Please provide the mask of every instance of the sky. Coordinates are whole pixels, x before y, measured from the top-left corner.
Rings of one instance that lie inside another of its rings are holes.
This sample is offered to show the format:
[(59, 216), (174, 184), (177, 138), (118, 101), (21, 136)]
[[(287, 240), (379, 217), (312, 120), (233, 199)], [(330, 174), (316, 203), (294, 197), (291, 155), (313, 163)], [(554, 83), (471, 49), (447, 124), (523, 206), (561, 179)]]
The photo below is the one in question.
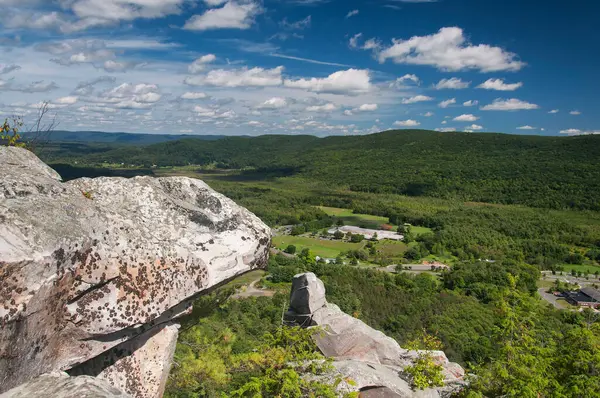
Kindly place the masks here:
[(357, 135), (392, 129), (420, 128), (442, 131), (494, 132), (564, 136), (600, 133), (599, 69), (600, 57), (600, 2), (591, 0), (149, 0), (0, 0), (0, 118), (21, 116), (26, 125), (34, 120), (40, 104), (47, 101), (60, 130), (185, 134), (251, 135), (276, 134)]

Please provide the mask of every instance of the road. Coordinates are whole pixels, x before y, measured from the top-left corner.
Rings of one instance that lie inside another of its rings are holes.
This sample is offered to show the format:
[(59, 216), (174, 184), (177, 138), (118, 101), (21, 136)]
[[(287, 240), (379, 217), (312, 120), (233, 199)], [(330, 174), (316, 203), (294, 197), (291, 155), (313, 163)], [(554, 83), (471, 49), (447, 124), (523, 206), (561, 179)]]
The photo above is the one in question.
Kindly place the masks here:
[(233, 299), (239, 299), (251, 297), (272, 297), (276, 292), (264, 289), (257, 288), (256, 285), (262, 279), (257, 279), (249, 284), (244, 291), (241, 291), (230, 297)]
[(562, 309), (564, 308), (560, 306), (557, 301), (558, 299), (559, 298), (550, 293), (547, 293), (545, 288), (541, 288), (537, 290), (539, 291), (538, 292), (542, 298), (543, 299), (551, 304), (556, 308), (558, 309)]

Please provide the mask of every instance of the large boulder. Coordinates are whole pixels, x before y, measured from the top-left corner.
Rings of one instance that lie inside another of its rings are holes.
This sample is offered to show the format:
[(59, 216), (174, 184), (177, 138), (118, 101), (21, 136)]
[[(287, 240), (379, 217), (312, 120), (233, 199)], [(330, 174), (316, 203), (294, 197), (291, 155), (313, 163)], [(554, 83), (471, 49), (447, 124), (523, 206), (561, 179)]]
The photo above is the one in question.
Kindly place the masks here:
[(290, 306), (285, 315), (285, 321), (290, 325), (299, 325), (305, 327), (319, 326), (321, 330), (314, 335), (315, 342), (325, 357), (334, 359), (334, 366), (342, 376), (354, 380), (354, 385), (344, 387), (358, 391), (364, 388), (384, 387), (403, 397), (434, 397), (449, 395), (464, 384), (465, 370), (458, 364), (450, 362), (443, 351), (428, 351), (436, 363), (442, 366), (446, 387), (421, 391), (411, 391), (409, 385), (403, 378), (403, 369), (413, 364), (422, 351), (417, 351), (404, 349), (393, 339), (381, 332), (372, 328), (360, 320), (345, 313), (337, 306), (326, 301), (324, 284), (313, 273), (298, 274), (293, 278)]
[(81, 179), (65, 183), (61, 182), (60, 176), (31, 153), (23, 149), (0, 147), (0, 295), (0, 393), (43, 373), (70, 369), (102, 354), (121, 344), (135, 339), (170, 322), (174, 317), (185, 312), (194, 297), (239, 275), (266, 264), (270, 242), (270, 230), (255, 215), (214, 191), (202, 181), (183, 177), (157, 178), (150, 177)]
[(48, 374), (44, 374), (2, 394), (0, 394), (0, 398), (84, 398), (132, 398), (131, 396), (114, 387), (104, 380), (89, 376), (69, 377), (69, 375), (63, 372), (55, 372)]

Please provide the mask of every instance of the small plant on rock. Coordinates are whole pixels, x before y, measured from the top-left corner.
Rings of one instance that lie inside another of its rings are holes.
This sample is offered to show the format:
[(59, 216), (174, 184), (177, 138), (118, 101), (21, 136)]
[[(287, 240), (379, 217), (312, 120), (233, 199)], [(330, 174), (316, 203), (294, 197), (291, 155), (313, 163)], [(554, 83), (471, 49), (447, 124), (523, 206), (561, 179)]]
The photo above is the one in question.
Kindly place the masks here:
[(408, 377), (412, 387), (420, 390), (435, 387), (442, 387), (444, 384), (444, 377), (442, 371), (442, 366), (436, 363), (430, 350), (440, 350), (443, 346), (438, 338), (423, 331), (423, 334), (418, 338), (408, 343), (407, 348), (413, 350), (419, 350), (417, 358), (412, 365), (405, 368), (404, 372)]

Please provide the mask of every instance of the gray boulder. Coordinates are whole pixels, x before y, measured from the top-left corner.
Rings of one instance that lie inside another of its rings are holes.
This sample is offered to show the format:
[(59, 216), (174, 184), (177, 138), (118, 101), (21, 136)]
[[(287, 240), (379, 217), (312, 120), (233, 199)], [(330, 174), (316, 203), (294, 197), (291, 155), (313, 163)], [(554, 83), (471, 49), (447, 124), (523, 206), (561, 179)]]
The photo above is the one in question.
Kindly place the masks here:
[[(250, 212), (214, 191), (202, 181), (183, 177), (159, 178), (146, 177), (81, 179), (65, 183), (61, 182), (60, 176), (31, 153), (23, 149), (0, 147), (0, 296), (0, 393), (44, 373), (73, 368), (166, 324), (189, 308), (189, 304), (196, 296), (237, 276), (266, 264), (271, 235), (269, 228)], [(163, 357), (164, 364), (156, 368), (168, 369), (170, 359)], [(164, 375), (151, 380), (155, 384)], [(155, 396), (149, 393), (138, 396)]]
[(46, 374), (25, 383), (0, 395), (0, 398), (81, 398), (131, 398), (131, 396), (124, 393), (111, 385), (106, 381), (89, 376), (69, 377), (69, 375), (63, 372), (54, 372), (50, 374)]
[[(313, 273), (295, 275), (293, 282), (289, 309), (285, 316), (287, 323), (306, 327), (319, 326), (322, 331), (314, 335), (315, 342), (325, 357), (334, 359), (333, 365), (343, 377), (349, 377), (357, 383), (357, 389), (368, 387), (384, 387), (403, 397), (435, 397), (448, 395), (464, 384), (465, 371), (459, 364), (449, 362), (443, 351), (429, 351), (436, 363), (442, 366), (446, 385), (444, 388), (421, 391), (411, 391), (410, 387), (403, 377), (403, 369), (413, 364), (421, 351), (403, 349), (395, 340), (372, 328), (360, 320), (346, 314), (337, 306), (326, 302), (324, 285)], [(323, 303), (321, 307), (316, 306)]]

